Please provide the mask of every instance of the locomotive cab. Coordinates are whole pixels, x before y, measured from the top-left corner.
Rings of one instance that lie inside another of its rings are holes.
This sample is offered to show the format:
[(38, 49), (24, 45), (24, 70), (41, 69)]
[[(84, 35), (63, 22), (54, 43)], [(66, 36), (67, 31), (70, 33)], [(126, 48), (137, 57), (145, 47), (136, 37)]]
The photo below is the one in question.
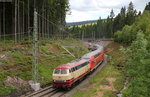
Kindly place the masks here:
[(64, 82), (70, 78), (69, 76), (70, 74), (69, 73), (69, 69), (55, 69), (53, 73), (53, 80), (56, 82), (60, 82), (60, 81)]
[(53, 72), (53, 83), (54, 87), (59, 87), (59, 86), (63, 87), (67, 87), (71, 85), (70, 84), (69, 82), (71, 78), (71, 73), (69, 73), (69, 69), (64, 69), (58, 68), (60, 69), (55, 69)]

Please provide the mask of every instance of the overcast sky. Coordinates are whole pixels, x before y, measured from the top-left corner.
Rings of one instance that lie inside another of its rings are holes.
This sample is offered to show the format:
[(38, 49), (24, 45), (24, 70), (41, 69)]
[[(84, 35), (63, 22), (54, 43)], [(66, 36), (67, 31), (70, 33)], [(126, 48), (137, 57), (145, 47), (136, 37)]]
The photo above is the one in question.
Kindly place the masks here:
[(107, 18), (107, 17), (110, 13), (111, 9), (113, 9), (116, 16), (120, 11), (121, 7), (125, 6), (127, 7), (130, 2), (131, 1), (133, 2), (134, 6), (134, 8), (138, 10), (139, 11), (144, 11), (142, 10), (146, 7), (145, 6), (147, 2), (148, 4), (149, 0), (129, 0), (130, 1), (126, 0), (69, 0), (71, 12), (71, 15), (69, 15), (69, 11), (67, 17), (66, 16), (66, 21), (69, 22), (74, 22), (90, 20), (95, 20), (99, 19), (100, 16), (102, 19)]

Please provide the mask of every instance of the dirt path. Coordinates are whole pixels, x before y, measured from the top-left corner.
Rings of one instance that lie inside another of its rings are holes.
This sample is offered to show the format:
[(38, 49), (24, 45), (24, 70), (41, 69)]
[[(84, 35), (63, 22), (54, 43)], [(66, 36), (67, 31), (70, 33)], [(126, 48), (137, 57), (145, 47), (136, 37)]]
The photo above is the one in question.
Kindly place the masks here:
[(115, 83), (116, 79), (117, 78), (109, 77), (105, 79), (107, 80), (109, 84), (107, 85), (105, 85), (101, 86), (101, 89), (108, 90), (116, 91), (115, 90), (113, 83), (114, 81)]
[(95, 95), (91, 97), (101, 97), (105, 96), (104, 93), (104, 91), (102, 90), (107, 90), (115, 91), (117, 89), (115, 89), (113, 84), (116, 80), (116, 78), (110, 77), (106, 78), (107, 82), (108, 80), (108, 85), (103, 85), (99, 87), (102, 89), (101, 91), (100, 91), (95, 94), (93, 94)]

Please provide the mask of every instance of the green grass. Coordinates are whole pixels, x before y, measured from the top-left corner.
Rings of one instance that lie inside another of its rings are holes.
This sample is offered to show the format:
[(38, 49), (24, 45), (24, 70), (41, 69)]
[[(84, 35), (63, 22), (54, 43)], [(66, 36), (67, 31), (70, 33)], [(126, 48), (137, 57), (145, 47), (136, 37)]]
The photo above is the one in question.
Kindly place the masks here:
[[(119, 50), (119, 46), (121, 45), (113, 43), (108, 46), (107, 46), (106, 50), (107, 48), (111, 48), (115, 49), (111, 52), (107, 53), (108, 54), (108, 58), (109, 60), (107, 64), (92, 78), (91, 79), (89, 83), (87, 84), (82, 88), (72, 95), (72, 97), (92, 97), (101, 91), (104, 93), (104, 97), (115, 97), (118, 92), (123, 88), (124, 84), (124, 74), (122, 70), (118, 69), (117, 65), (124, 59), (123, 54), (122, 56)], [(108, 85), (109, 87), (109, 83), (106, 79), (106, 78), (110, 78), (108, 77), (114, 78), (117, 80), (113, 83), (113, 87), (114, 86), (116, 91), (108, 90), (106, 90), (100, 87), (103, 86)], [(117, 49), (116, 47), (117, 45)], [(92, 88), (89, 88), (90, 87)]]
[[(38, 81), (44, 86), (50, 83), (52, 79), (52, 75), (53, 69), (59, 65), (64, 64), (73, 60), (80, 57), (86, 53), (89, 52), (83, 45), (82, 43), (76, 40), (72, 39), (66, 39), (62, 40), (58, 39), (50, 39), (44, 42), (39, 42), (38, 56), (39, 70), (39, 77)], [(3, 45), (0, 47), (4, 49), (2, 50), (0, 50), (1, 54), (6, 56), (6, 58), (0, 59), (0, 63), (2, 63), (2, 65), (0, 67), (0, 96), (8, 95), (12, 92), (11, 91), (16, 89), (16, 88), (11, 86), (9, 87), (5, 87), (2, 83), (5, 79), (6, 81), (7, 76), (16, 76), (22, 79), (27, 81), (32, 80), (32, 63), (33, 59), (32, 54), (32, 44), (18, 44), (14, 45), (10, 43)], [(75, 58), (71, 56), (61, 47), (64, 46), (71, 52), (71, 53), (75, 55)], [(54, 48), (53, 50), (49, 47), (53, 47)]]
[(16, 88), (12, 86), (6, 87), (4, 87), (1, 83), (0, 85), (0, 95), (6, 96), (7, 95), (11, 93), (11, 91), (16, 89)]

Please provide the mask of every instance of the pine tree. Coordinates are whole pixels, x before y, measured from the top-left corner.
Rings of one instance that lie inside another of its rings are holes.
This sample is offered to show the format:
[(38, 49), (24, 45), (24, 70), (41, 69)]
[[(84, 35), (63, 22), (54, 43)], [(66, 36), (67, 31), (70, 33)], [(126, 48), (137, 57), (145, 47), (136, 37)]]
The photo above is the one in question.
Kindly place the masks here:
[(150, 12), (150, 2), (146, 5), (145, 10), (146, 10)]
[(112, 20), (108, 22), (110, 22), (109, 26), (110, 24), (110, 36), (108, 37), (113, 37), (113, 29), (114, 31), (113, 26), (113, 19), (115, 15), (113, 9), (112, 9), (110, 13), (110, 20)]
[(132, 2), (130, 2), (128, 7), (127, 11), (126, 24), (128, 25), (132, 25), (134, 23), (137, 11), (135, 9), (134, 11), (134, 6)]
[(110, 18), (113, 19), (115, 15), (113, 9), (112, 9), (110, 13)]

